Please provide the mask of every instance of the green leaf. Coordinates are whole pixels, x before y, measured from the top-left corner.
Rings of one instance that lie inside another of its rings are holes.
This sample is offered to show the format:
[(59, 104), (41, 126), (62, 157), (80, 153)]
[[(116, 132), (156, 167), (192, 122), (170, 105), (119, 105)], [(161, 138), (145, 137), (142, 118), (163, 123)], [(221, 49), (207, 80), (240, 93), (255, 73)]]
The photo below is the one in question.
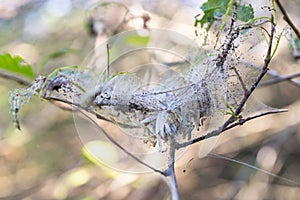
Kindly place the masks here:
[(238, 6), (237, 13), (237, 19), (241, 21), (246, 22), (253, 18), (254, 18), (254, 11), (252, 5), (247, 5), (243, 6)]
[[(201, 19), (196, 19), (195, 22), (195, 27), (196, 25), (197, 27), (200, 22), (201, 28), (206, 24), (206, 31), (208, 31), (216, 20), (219, 19), (224, 16), (228, 8), (230, 0), (209, 0), (206, 2), (200, 7), (204, 14)], [(254, 18), (254, 12), (253, 8), (250, 4), (248, 5), (242, 5), (238, 3), (237, 4), (237, 8), (238, 6), (237, 13), (237, 19), (241, 21), (246, 22), (251, 19)], [(228, 16), (232, 16), (233, 10), (231, 9)]]
[(10, 53), (0, 54), (0, 69), (1, 69), (9, 73), (20, 75), (24, 76), (32, 80), (34, 79), (36, 75), (35, 74), (33, 71), (32, 66), (26, 63), (22, 58), (18, 56), (12, 57), (13, 56), (9, 54)]
[[(201, 24), (201, 28), (203, 28), (204, 25), (207, 24), (206, 30), (208, 31), (212, 25), (214, 21), (214, 13), (216, 9), (214, 8), (210, 9), (209, 9), (205, 11), (205, 15), (199, 20), (197, 21)], [(197, 27), (197, 24), (196, 25)]]
[(227, 6), (229, 2), (229, 0), (208, 0), (206, 3), (202, 4), (201, 9), (202, 9), (204, 13), (203, 17), (199, 20), (198, 21), (201, 25), (202, 28), (205, 25), (203, 24), (207, 24), (206, 30), (208, 31), (214, 22), (216, 18), (218, 18), (222, 17), (225, 13), (227, 9)]
[(207, 10), (209, 10), (213, 8), (216, 9), (216, 12), (219, 12), (223, 14), (226, 12), (228, 3), (229, 3), (229, 0), (208, 0), (206, 3), (202, 4), (201, 9), (205, 12)]

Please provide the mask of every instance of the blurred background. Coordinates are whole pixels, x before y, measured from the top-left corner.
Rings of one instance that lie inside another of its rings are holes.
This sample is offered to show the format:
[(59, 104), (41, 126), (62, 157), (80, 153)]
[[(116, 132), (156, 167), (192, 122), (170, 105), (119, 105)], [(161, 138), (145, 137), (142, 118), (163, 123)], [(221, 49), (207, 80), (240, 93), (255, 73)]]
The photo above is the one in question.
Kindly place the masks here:
[[(8, 91), (22, 86), (14, 82), (0, 77), (0, 199), (74, 199), (79, 200), (114, 199), (170, 199), (168, 185), (161, 177), (154, 173), (140, 174), (128, 174), (115, 171), (103, 165), (96, 165), (84, 155), (83, 146), (76, 132), (72, 113), (61, 109), (55, 105), (46, 101), (40, 101), (36, 96), (20, 113), (22, 132), (18, 131), (14, 126), (9, 115)], [(199, 144), (194, 145), (176, 162), (179, 190), (182, 199), (249, 199), (253, 200), (268, 199), (298, 199), (300, 195), (299, 185), (300, 181), (300, 113), (300, 87), (286, 82), (259, 88), (254, 92), (257, 99), (267, 105), (276, 108), (287, 108), (290, 112), (268, 116), (253, 120), (221, 135), (213, 152), (205, 158), (198, 159)], [(96, 18), (106, 14), (106, 21), (91, 28), (91, 16), (96, 17), (91, 8), (100, 1), (90, 0), (0, 0), (0, 39), (1, 53), (6, 52), (23, 57), (26, 61), (34, 66), (35, 71), (45, 75), (59, 67), (77, 65), (81, 65), (89, 52), (93, 50), (95, 43), (101, 43), (105, 38), (105, 34), (111, 34), (117, 28), (112, 26), (125, 10), (118, 10), (117, 15), (106, 12), (97, 11)], [(120, 2), (127, 6), (137, 18), (126, 25), (125, 29), (141, 28), (146, 25), (152, 28), (166, 28), (177, 31), (189, 37), (195, 37), (194, 16), (201, 13), (200, 6), (204, 1), (191, 0), (187, 1), (175, 0), (171, 2), (166, 0), (143, 1), (125, 0)], [(284, 75), (296, 74), (300, 69), (300, 62), (293, 56), (289, 41), (283, 37), (280, 43), (278, 51), (270, 66), (272, 70)], [(283, 1), (284, 6), (298, 28), (300, 26), (298, 7), (300, 1)], [(220, 157), (223, 156), (233, 159), (270, 172), (278, 176), (272, 176), (266, 172)], [(278, 13), (278, 23), (284, 25), (280, 11)], [(103, 37), (94, 38), (93, 34), (103, 32)], [(149, 22), (146, 16), (150, 17)]]

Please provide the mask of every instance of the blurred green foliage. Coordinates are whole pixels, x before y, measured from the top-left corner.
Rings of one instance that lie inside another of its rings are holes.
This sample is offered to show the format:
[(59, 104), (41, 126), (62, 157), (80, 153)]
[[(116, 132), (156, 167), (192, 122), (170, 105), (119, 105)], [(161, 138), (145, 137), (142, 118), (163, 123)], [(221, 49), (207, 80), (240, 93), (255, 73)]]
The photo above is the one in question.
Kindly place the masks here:
[(32, 80), (36, 77), (35, 73), (34, 73), (31, 65), (26, 63), (20, 56), (14, 56), (14, 58), (11, 54), (7, 53), (5, 53), (0, 55), (0, 69), (1, 69), (9, 73), (12, 73), (17, 75), (21, 75), (26, 77)]

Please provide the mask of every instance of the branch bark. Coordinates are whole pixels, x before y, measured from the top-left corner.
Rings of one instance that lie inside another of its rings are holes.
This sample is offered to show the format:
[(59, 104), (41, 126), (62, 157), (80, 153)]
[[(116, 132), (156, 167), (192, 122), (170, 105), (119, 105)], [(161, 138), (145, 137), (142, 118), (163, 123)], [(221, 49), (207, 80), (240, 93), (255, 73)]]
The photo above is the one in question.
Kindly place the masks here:
[(275, 1), (283, 15), (283, 19), (288, 23), (295, 33), (297, 36), (299, 40), (300, 38), (300, 32), (293, 22), (292, 21), (287, 13), (280, 0), (275, 0)]

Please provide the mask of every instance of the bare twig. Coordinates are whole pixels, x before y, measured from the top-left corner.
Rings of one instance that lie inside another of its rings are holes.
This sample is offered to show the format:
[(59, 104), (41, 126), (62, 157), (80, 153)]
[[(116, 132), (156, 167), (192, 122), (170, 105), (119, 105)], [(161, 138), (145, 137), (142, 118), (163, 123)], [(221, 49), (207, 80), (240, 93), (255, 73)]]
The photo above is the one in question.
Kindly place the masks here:
[(180, 149), (190, 145), (201, 141), (212, 137), (220, 135), (221, 133), (231, 129), (237, 126), (238, 126), (242, 125), (251, 120), (264, 116), (272, 114), (276, 114), (285, 112), (289, 111), (286, 109), (277, 109), (279, 110), (274, 110), (263, 112), (253, 116), (251, 116), (245, 119), (241, 119), (235, 123), (223, 128), (223, 127), (218, 128), (218, 129), (208, 133), (207, 134), (190, 141), (184, 143), (178, 144), (176, 146), (177, 149)]
[(260, 113), (256, 115), (251, 116), (244, 119), (239, 119), (238, 122), (234, 123), (229, 126), (228, 126), (222, 131), (226, 131), (235, 127), (238, 126), (242, 125), (247, 122), (254, 119), (259, 118), (263, 116), (269, 115), (272, 114), (276, 114), (285, 112), (289, 112), (288, 111), (287, 109), (275, 109), (277, 110), (273, 110)]
[(248, 167), (255, 170), (260, 171), (271, 176), (283, 181), (292, 185), (292, 186), (296, 186), (299, 187), (300, 185), (298, 182), (294, 181), (284, 177), (280, 176), (277, 175), (267, 170), (261, 169), (263, 168), (256, 167), (250, 164), (237, 160), (221, 155), (213, 153), (208, 154), (214, 157), (219, 158), (232, 162), (237, 163), (244, 166)]
[(237, 76), (242, 87), (244, 92), (247, 92), (247, 89), (245, 84), (240, 74), (236, 68), (237, 67), (233, 66), (232, 67), (236, 75)]
[(8, 74), (4, 73), (3, 74), (0, 70), (0, 77), (4, 78), (5, 79), (14, 81), (24, 86), (30, 86), (31, 84), (31, 82), (27, 80), (24, 79), (24, 78), (13, 75)]
[(139, 163), (156, 172), (160, 174), (165, 175), (164, 172), (161, 171), (154, 168), (141, 160), (137, 157), (131, 153), (125, 148), (122, 146), (109, 135), (98, 123), (85, 113), (81, 110), (75, 106), (74, 105), (74, 109), (78, 111), (86, 117), (91, 123), (95, 125), (97, 129), (101, 131), (109, 140), (111, 142), (116, 146), (119, 148), (129, 156)]
[[(300, 76), (300, 73), (298, 73), (286, 76), (283, 75), (274, 70), (270, 69), (266, 73), (276, 79), (273, 81), (278, 80), (278, 82), (286, 81), (298, 87), (300, 87), (300, 81), (292, 79)], [(243, 60), (240, 60), (239, 62), (255, 69), (261, 71), (262, 68), (261, 67)], [(264, 81), (263, 83), (261, 83), (257, 86), (260, 87), (270, 85), (269, 83), (266, 83), (266, 85)], [(274, 83), (276, 82), (272, 83), (272, 84), (276, 84)]]
[(109, 45), (107, 42), (106, 46), (107, 54), (107, 78), (109, 78), (110, 74), (110, 56), (109, 49)]
[(284, 81), (288, 81), (294, 85), (300, 87), (300, 81), (295, 80), (291, 80), (298, 77), (300, 77), (300, 72), (297, 73), (285, 76), (280, 76), (274, 79), (270, 80), (264, 82), (259, 84), (259, 87), (269, 86), (270, 85), (279, 83)]
[(294, 24), (288, 15), (281, 2), (279, 1), (281, 0), (275, 0), (275, 1), (283, 15), (284, 16), (283, 19), (288, 23), (295, 33), (297, 36), (299, 40), (300, 38), (300, 32), (296, 26)]

